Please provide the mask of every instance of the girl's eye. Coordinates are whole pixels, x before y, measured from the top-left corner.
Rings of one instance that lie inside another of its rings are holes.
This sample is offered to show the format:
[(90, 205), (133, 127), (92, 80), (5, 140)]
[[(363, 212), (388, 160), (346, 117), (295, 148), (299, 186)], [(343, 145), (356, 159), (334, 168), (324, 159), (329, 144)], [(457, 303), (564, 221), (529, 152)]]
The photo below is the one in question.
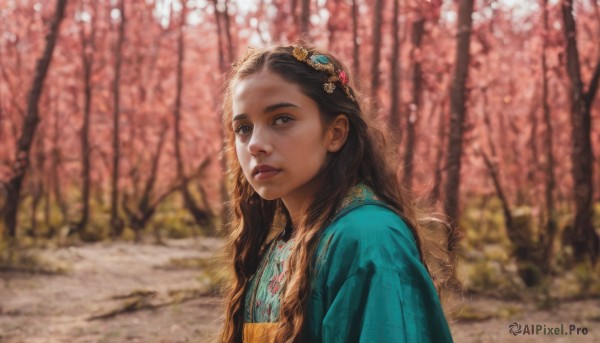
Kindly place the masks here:
[(291, 122), (292, 120), (293, 122), (293, 118), (288, 116), (280, 116), (282, 117), (278, 117), (274, 122), (275, 125), (283, 125)]
[(237, 134), (240, 135), (245, 134), (249, 132), (250, 132), (250, 126), (246, 125), (240, 125), (233, 131)]

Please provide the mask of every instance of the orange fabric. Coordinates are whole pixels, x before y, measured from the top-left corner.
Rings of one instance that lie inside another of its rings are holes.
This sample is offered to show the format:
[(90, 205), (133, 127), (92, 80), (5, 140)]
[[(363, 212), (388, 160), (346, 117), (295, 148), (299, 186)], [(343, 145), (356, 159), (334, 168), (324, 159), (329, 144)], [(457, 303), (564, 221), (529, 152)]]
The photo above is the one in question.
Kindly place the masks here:
[(275, 331), (277, 327), (277, 323), (244, 323), (243, 332), (243, 343), (274, 343)]

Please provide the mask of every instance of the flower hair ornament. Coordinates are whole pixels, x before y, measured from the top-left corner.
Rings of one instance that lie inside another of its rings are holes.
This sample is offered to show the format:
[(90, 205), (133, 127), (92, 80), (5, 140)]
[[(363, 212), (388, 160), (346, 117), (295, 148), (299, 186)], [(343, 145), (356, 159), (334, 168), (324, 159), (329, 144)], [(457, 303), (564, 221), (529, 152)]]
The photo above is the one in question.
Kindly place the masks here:
[(324, 54), (312, 53), (309, 57), (309, 51), (305, 48), (301, 46), (293, 46), (292, 55), (299, 61), (307, 64), (316, 70), (326, 72), (330, 75), (327, 80), (323, 85), (324, 90), (329, 94), (333, 93), (336, 87), (334, 82), (339, 82), (341, 87), (348, 97), (354, 102), (356, 102), (356, 98), (352, 94), (348, 85), (349, 81), (347, 73), (345, 71), (336, 69), (327, 56), (323, 55)]

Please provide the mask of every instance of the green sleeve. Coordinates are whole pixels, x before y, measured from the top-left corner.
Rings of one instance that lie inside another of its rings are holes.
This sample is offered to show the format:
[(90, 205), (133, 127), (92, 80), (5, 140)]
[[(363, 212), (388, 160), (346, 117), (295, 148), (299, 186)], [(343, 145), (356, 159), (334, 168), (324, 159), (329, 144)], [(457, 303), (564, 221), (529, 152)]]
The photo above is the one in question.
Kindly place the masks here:
[(366, 205), (354, 210), (339, 220), (327, 231), (326, 242), (319, 247), (324, 256), (319, 265), (320, 273), (316, 280), (316, 291), (313, 298), (312, 331), (322, 342), (452, 342), (452, 338), (435, 289), (429, 275), (420, 260), (412, 234), (404, 222), (394, 212), (380, 206)]
[(354, 275), (347, 279), (334, 297), (331, 305), (325, 314), (322, 325), (322, 342), (448, 342), (452, 341), (445, 319), (439, 309), (439, 304), (434, 301), (434, 296), (422, 282), (401, 276), (397, 271), (382, 268), (364, 272)]

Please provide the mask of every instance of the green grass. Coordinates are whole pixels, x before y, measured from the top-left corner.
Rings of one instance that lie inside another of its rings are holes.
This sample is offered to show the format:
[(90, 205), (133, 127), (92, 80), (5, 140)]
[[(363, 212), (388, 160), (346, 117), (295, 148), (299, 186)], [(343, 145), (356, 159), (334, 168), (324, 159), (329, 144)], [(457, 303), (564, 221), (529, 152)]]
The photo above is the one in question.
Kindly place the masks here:
[[(45, 198), (41, 200), (34, 215), (31, 207), (32, 197), (24, 197), (19, 209), (18, 216), (17, 239), (21, 245), (32, 246), (45, 246), (48, 241), (57, 241), (61, 236), (62, 244), (69, 244), (74, 243), (72, 238), (65, 239), (66, 232), (80, 219), (82, 206), (80, 202), (80, 194), (76, 191), (65, 191), (64, 197), (69, 205), (66, 217), (53, 199), (46, 210)], [(190, 213), (184, 208), (180, 195), (175, 193), (160, 204), (154, 215), (148, 222), (142, 234), (163, 238), (189, 238), (187, 237), (209, 235), (213, 233), (215, 225), (220, 225), (217, 219), (213, 220), (207, 227), (199, 227)], [(84, 231), (80, 233), (78, 239), (84, 242), (96, 242), (110, 239), (110, 204), (108, 200), (92, 196), (90, 200), (90, 215), (88, 223)], [(127, 227), (127, 217), (121, 211), (120, 215), (126, 225), (124, 232), (121, 239), (127, 241), (134, 240), (135, 234), (131, 227)], [(35, 215), (36, 226), (33, 230), (31, 219)], [(4, 233), (5, 229), (0, 222), (0, 233)]]

